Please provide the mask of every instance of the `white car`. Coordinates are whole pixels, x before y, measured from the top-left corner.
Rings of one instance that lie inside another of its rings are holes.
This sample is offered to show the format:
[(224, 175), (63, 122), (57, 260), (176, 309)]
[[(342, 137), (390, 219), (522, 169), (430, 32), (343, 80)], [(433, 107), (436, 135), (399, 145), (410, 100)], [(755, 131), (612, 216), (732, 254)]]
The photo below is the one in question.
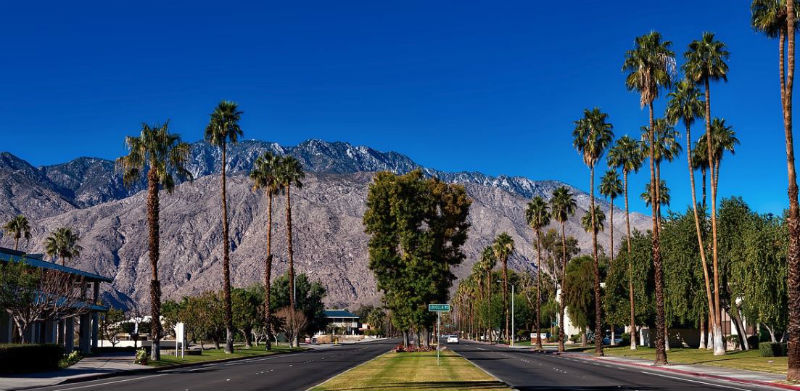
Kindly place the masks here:
[(448, 336), (446, 341), (448, 344), (453, 343), (453, 344), (457, 344), (459, 343), (459, 339), (458, 337), (454, 335), (449, 335), (451, 336)]

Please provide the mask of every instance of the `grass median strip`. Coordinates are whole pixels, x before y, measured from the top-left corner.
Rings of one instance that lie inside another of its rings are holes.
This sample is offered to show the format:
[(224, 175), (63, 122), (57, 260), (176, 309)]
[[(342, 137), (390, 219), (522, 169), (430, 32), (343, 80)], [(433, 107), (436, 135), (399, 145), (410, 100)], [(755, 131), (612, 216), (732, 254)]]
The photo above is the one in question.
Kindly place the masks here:
[(161, 360), (149, 363), (150, 366), (159, 367), (164, 367), (182, 364), (206, 362), (226, 359), (265, 356), (280, 353), (304, 349), (300, 348), (290, 348), (286, 345), (277, 346), (273, 345), (271, 351), (266, 351), (264, 346), (250, 348), (236, 347), (233, 354), (226, 354), (223, 349), (212, 349), (204, 350), (201, 355), (185, 355), (183, 358), (174, 356), (174, 349), (161, 349)]
[(436, 352), (400, 353), (389, 352), (337, 376), (310, 390), (317, 391), (334, 391), (357, 390), (361, 391), (380, 390), (397, 390), (401, 391), (424, 390), (468, 390), (472, 391), (489, 390), (510, 390), (507, 386), (457, 354), (449, 350), (443, 350), (441, 354), (441, 365), (437, 366)]
[[(757, 349), (746, 351), (731, 351), (722, 356), (714, 356), (713, 351), (687, 348), (671, 348), (667, 353), (668, 361), (672, 364), (707, 365), (729, 368), (782, 374), (786, 374), (787, 366), (787, 357), (762, 357)], [(636, 351), (631, 349), (627, 347), (604, 348), (605, 355), (622, 357), (639, 358), (651, 360), (655, 359), (655, 348), (638, 347)], [(592, 352), (595, 350), (591, 349), (586, 352)]]

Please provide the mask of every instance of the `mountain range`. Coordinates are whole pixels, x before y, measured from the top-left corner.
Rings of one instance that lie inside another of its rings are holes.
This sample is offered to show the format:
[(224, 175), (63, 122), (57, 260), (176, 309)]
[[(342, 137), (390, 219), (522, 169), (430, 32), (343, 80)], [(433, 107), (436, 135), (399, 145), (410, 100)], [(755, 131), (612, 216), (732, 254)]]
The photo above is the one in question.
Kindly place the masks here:
[[(576, 237), (582, 250), (588, 252), (592, 238), (580, 227), (580, 219), (588, 210), (589, 196), (586, 192), (555, 180), (532, 180), (524, 177), (490, 176), (477, 172), (445, 172), (421, 166), (408, 157), (396, 152), (381, 152), (368, 147), (311, 139), (292, 147), (253, 139), (229, 145), (227, 168), (232, 251), (232, 277), (234, 286), (245, 286), (262, 280), (267, 215), (265, 195), (252, 191), (247, 174), (258, 156), (266, 151), (295, 157), (302, 163), (307, 175), (302, 189), (293, 193), (293, 219), (296, 268), (328, 287), (327, 304), (332, 307), (352, 307), (381, 300), (367, 265), (367, 238), (361, 223), (368, 186), (375, 171), (403, 173), (416, 169), (447, 182), (463, 184), (473, 201), (470, 213), (471, 227), (465, 249), (467, 260), (454, 271), (463, 278), (484, 248), (499, 232), (507, 231), (515, 241), (516, 249), (509, 266), (520, 271), (534, 268), (535, 256), (531, 232), (524, 220), (525, 205), (531, 197), (538, 195), (548, 198), (557, 186), (568, 186), (576, 196), (578, 211), (567, 224), (567, 234)], [(108, 302), (130, 308), (146, 302), (150, 268), (147, 258), (144, 180), (126, 188), (112, 160), (84, 157), (56, 165), (36, 167), (8, 152), (0, 154), (0, 222), (21, 213), (30, 219), (33, 237), (30, 243), (22, 242), (21, 249), (33, 253), (43, 253), (45, 237), (55, 228), (66, 226), (79, 231), (83, 253), (73, 261), (73, 266), (115, 278), (114, 282), (104, 288), (103, 297)], [(221, 154), (218, 148), (201, 141), (192, 143), (188, 168), (195, 180), (179, 184), (172, 194), (161, 192), (161, 238), (160, 276), (164, 296), (170, 299), (221, 287), (221, 209), (219, 197)], [(274, 276), (286, 271), (286, 257), (283, 197), (278, 197), (274, 205), (273, 228), (275, 259)], [(615, 207), (615, 238), (618, 243), (624, 231), (624, 213)], [(631, 213), (632, 228), (646, 230), (650, 218), (638, 213)], [(609, 230), (607, 226), (597, 240), (607, 249)], [(13, 242), (6, 233), (0, 233), (0, 245), (11, 247)], [(609, 206), (605, 201), (597, 200), (608, 216)]]

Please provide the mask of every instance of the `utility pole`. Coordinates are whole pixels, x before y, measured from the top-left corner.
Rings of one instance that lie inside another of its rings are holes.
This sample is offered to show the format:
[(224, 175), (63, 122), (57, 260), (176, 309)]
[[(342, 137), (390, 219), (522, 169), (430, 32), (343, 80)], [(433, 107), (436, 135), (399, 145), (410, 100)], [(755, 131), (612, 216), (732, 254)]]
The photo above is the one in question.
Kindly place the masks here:
[(512, 284), (511, 307), (512, 305), (511, 314), (511, 329), (510, 344), (513, 348), (514, 345), (515, 329), (514, 304), (515, 289), (515, 285)]

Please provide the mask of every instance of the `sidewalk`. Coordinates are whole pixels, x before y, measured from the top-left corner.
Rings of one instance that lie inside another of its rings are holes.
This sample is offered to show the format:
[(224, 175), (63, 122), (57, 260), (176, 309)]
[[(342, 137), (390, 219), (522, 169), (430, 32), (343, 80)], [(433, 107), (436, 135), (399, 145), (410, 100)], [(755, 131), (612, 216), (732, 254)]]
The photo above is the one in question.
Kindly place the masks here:
[(33, 373), (16, 375), (5, 377), (0, 377), (0, 390), (9, 390), (48, 386), (59, 384), (68, 380), (73, 381), (79, 381), (83, 378), (92, 378), (101, 375), (106, 375), (114, 373), (121, 372), (152, 369), (152, 367), (137, 364), (133, 364), (134, 358), (134, 353), (129, 353), (104, 355), (88, 357), (69, 367), (58, 371)]
[(641, 368), (645, 368), (652, 371), (672, 372), (676, 374), (703, 377), (711, 379), (737, 383), (775, 387), (792, 390), (800, 390), (800, 385), (790, 385), (785, 383), (786, 375), (764, 372), (760, 372), (703, 365), (671, 364), (667, 366), (654, 366), (651, 360), (637, 358), (609, 356), (597, 357), (587, 353), (577, 353), (571, 352), (560, 354), (563, 356), (577, 358), (585, 360), (595, 360), (618, 365)]

